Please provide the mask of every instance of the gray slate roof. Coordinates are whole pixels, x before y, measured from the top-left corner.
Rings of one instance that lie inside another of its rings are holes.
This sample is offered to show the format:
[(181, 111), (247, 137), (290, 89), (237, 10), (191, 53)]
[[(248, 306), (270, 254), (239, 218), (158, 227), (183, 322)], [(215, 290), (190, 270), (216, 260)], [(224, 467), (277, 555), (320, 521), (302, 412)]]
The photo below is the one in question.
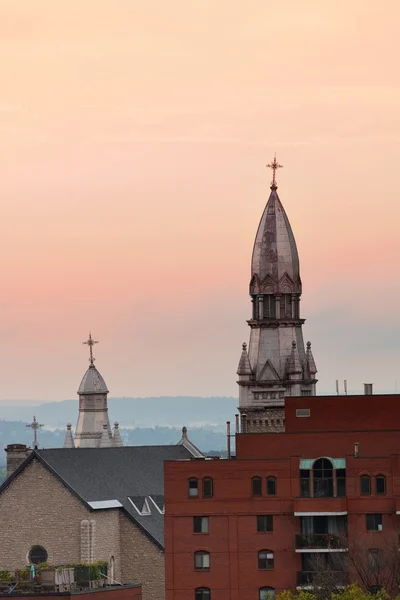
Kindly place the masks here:
[[(35, 456), (81, 500), (86, 503), (96, 501), (119, 500), (128, 515), (159, 547), (163, 548), (164, 540), (164, 517), (149, 500), (151, 515), (139, 515), (130, 501), (128, 497), (144, 499), (138, 509), (142, 509), (145, 497), (152, 496), (157, 505), (162, 507), (164, 491), (164, 461), (186, 459), (193, 457), (183, 445), (173, 445), (169, 446), (134, 446), (103, 448), (53, 449), (35, 450), (21, 466), (22, 468)], [(12, 474), (5, 484), (13, 478)]]

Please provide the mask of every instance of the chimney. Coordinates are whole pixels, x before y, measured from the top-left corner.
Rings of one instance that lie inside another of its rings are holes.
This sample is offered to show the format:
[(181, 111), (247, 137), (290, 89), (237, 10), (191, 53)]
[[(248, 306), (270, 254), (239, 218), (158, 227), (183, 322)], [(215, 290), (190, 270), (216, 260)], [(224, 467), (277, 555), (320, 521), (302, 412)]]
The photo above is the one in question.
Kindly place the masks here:
[(364, 383), (364, 395), (373, 395), (373, 384), (371, 383)]
[(8, 444), (5, 449), (7, 456), (6, 463), (7, 461), (7, 478), (22, 464), (29, 454), (29, 450), (25, 444)]
[(231, 456), (231, 439), (230, 426), (230, 421), (227, 421), (226, 423), (227, 447), (227, 459), (230, 460)]
[(237, 435), (239, 432), (239, 414), (235, 414), (235, 418), (236, 430)]

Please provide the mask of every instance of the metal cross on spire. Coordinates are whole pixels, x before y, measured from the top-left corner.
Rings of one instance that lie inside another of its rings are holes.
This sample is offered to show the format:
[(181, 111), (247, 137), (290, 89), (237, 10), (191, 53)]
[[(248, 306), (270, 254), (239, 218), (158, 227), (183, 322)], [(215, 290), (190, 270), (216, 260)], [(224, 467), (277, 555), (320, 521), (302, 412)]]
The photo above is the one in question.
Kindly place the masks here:
[(94, 363), (95, 358), (93, 356), (93, 345), (99, 343), (98, 341), (93, 340), (93, 339), (90, 331), (88, 340), (83, 342), (83, 344), (90, 346), (89, 347), (90, 356), (89, 361), (92, 366)]
[(276, 170), (283, 167), (283, 165), (279, 164), (276, 159), (276, 155), (275, 153), (273, 162), (268, 164), (267, 167), (272, 169), (273, 171), (273, 178), (271, 184), (271, 189), (275, 189), (277, 188), (276, 179)]
[(35, 416), (33, 416), (33, 422), (30, 424), (28, 424), (25, 426), (33, 429), (34, 437), (33, 445), (34, 449), (38, 449), (38, 440), (37, 433), (44, 425), (38, 423)]

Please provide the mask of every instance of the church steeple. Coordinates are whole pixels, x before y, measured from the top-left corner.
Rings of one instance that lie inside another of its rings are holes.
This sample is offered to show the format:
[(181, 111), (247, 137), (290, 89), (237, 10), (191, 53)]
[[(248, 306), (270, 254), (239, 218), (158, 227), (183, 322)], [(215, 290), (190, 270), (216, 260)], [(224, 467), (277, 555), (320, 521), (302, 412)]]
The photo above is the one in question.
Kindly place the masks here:
[(106, 384), (100, 373), (94, 365), (93, 345), (99, 343), (92, 338), (90, 332), (88, 340), (84, 342), (89, 348), (89, 367), (83, 377), (78, 390), (79, 400), (79, 414), (75, 434), (75, 447), (99, 447), (101, 443), (104, 447), (105, 441), (105, 434), (111, 439), (110, 445), (112, 445), (112, 435), (108, 415), (107, 397), (108, 391)]
[(249, 367), (246, 366), (246, 377), (243, 366), (246, 358), (243, 353), (239, 364), (240, 410), (246, 413), (247, 430), (268, 431), (284, 431), (284, 395), (315, 395), (316, 375), (315, 363), (310, 350), (306, 355), (302, 331), (304, 320), (300, 316), (300, 299), (302, 291), (298, 251), (290, 223), (277, 192), (276, 170), (282, 167), (275, 158), (268, 166), (273, 172), (270, 195), (261, 218), (254, 243), (251, 265), (250, 293), (252, 304), (252, 314), (248, 323), (251, 329), (248, 357)]

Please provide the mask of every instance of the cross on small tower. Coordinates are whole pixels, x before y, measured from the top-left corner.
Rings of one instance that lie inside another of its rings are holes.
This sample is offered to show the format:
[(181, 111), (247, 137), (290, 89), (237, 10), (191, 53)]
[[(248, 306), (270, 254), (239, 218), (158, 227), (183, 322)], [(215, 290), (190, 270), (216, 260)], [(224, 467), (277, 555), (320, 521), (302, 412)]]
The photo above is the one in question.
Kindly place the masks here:
[(268, 164), (267, 167), (272, 169), (273, 171), (273, 179), (271, 183), (271, 189), (277, 189), (276, 178), (276, 170), (279, 168), (283, 168), (283, 165), (281, 165), (277, 162), (276, 158), (276, 154), (275, 154), (273, 162)]
[(95, 364), (94, 363), (95, 358), (93, 356), (93, 345), (99, 343), (98, 341), (93, 340), (93, 339), (90, 331), (88, 340), (82, 343), (89, 346), (90, 357), (89, 360), (91, 365)]
[(37, 433), (44, 425), (38, 423), (35, 416), (33, 417), (33, 421), (31, 424), (27, 424), (26, 427), (32, 428), (34, 433), (34, 438), (33, 445), (34, 449), (38, 449), (38, 442)]

